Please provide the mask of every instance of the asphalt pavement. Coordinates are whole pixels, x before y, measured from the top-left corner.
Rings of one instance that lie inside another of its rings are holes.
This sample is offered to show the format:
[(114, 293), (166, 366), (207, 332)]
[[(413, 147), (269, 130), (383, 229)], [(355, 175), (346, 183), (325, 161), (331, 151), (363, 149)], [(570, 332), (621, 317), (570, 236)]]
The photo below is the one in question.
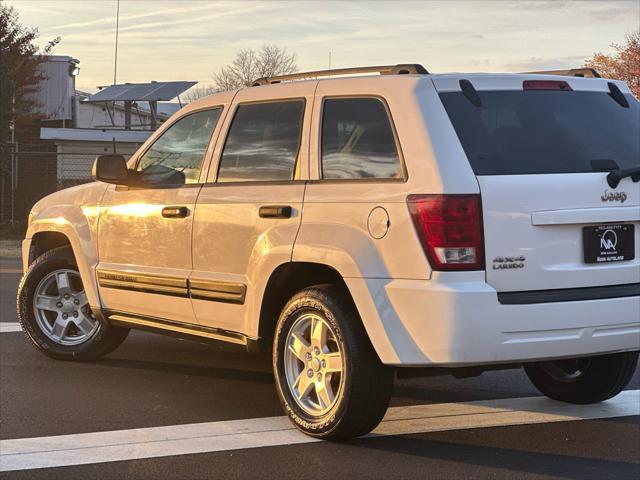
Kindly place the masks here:
[(506, 478), (547, 479), (551, 478), (640, 479), (640, 376), (638, 371), (625, 393), (598, 406), (572, 407), (543, 399), (520, 370), (487, 373), (475, 378), (436, 377), (396, 380), (391, 410), (376, 435), (344, 443), (313, 442), (295, 431), (282, 416), (267, 358), (246, 354), (229, 347), (205, 345), (142, 332), (133, 332), (119, 349), (98, 361), (83, 363), (54, 361), (36, 352), (16, 328), (15, 295), (20, 276), (18, 261), (0, 258), (0, 478), (58, 479), (263, 478)]

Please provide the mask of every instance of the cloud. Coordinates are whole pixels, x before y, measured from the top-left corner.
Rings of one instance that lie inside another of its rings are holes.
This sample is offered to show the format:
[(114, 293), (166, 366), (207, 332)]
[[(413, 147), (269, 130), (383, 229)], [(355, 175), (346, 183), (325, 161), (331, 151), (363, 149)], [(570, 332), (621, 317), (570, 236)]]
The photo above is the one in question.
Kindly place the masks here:
[(521, 61), (507, 64), (507, 69), (514, 71), (527, 71), (550, 70), (574, 68), (581, 67), (585, 59), (589, 57), (589, 53), (582, 55), (577, 55), (562, 57), (543, 58), (539, 57), (530, 57)]
[[(201, 4), (197, 6), (187, 7), (183, 6), (179, 8), (152, 9), (141, 13), (131, 14), (121, 14), (119, 19), (122, 25), (130, 21), (153, 17), (168, 18), (179, 16), (194, 14), (204, 11), (210, 11), (221, 5), (220, 2), (213, 3)], [(115, 27), (115, 18), (116, 12), (115, 8), (109, 8), (109, 16), (83, 21), (64, 24), (55, 26), (62, 31), (69, 29), (77, 29), (80, 27), (93, 27), (101, 25), (107, 25), (110, 27)], [(123, 2), (121, 5), (121, 13), (125, 11), (127, 4)], [(155, 6), (162, 4), (158, 2), (153, 5)], [(103, 13), (107, 13), (106, 9)]]
[[(332, 52), (334, 67), (401, 62), (420, 62), (433, 72), (476, 70), (520, 71), (578, 66), (595, 51), (608, 52), (610, 43), (623, 41), (625, 33), (637, 28), (640, 6), (638, 1), (607, 1), (591, 2), (534, 0), (394, 2), (384, 1), (334, 2), (242, 1), (145, 1), (121, 0), (118, 81), (138, 81), (188, 78), (208, 82), (212, 72), (230, 61), (239, 49), (249, 47), (257, 48), (266, 43), (278, 44), (298, 54), (298, 64), (301, 69), (325, 68), (328, 63), (328, 51)], [(16, 7), (24, 24), (39, 27), (43, 41), (61, 35), (62, 43), (56, 50), (56, 54), (73, 56), (81, 60), (82, 69), (77, 83), (86, 88), (110, 82), (113, 75), (115, 1), (105, 2), (2, 0)]]
[(507, 5), (511, 8), (515, 8), (526, 11), (546, 11), (546, 12), (555, 10), (564, 9), (571, 6), (571, 3), (576, 3), (568, 0), (511, 0), (513, 1), (500, 2), (505, 6)]

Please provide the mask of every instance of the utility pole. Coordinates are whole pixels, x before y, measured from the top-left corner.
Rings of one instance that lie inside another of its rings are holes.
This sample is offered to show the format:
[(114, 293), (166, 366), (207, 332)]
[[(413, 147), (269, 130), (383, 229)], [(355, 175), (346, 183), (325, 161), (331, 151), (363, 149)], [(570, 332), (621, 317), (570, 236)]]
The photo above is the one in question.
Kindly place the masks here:
[(12, 97), (12, 110), (10, 127), (11, 131), (11, 202), (10, 206), (11, 210), (10, 217), (10, 225), (13, 227), (15, 223), (15, 200), (17, 185), (17, 160), (16, 155), (17, 147), (15, 141), (15, 135), (16, 113), (15, 105), (16, 103), (15, 87), (14, 85)]
[(115, 45), (114, 68), (114, 73), (113, 84), (115, 85), (117, 81), (117, 67), (118, 47), (119, 25), (119, 8), (120, 0), (116, 0), (117, 2), (116, 24)]

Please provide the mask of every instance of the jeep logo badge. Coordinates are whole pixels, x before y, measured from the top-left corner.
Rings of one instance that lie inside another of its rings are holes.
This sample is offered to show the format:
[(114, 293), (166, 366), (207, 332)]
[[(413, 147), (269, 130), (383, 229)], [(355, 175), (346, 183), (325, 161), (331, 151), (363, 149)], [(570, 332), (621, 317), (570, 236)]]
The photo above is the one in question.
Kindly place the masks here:
[(624, 192), (610, 192), (606, 189), (604, 193), (601, 197), (602, 202), (617, 202), (624, 203), (627, 199), (627, 194)]

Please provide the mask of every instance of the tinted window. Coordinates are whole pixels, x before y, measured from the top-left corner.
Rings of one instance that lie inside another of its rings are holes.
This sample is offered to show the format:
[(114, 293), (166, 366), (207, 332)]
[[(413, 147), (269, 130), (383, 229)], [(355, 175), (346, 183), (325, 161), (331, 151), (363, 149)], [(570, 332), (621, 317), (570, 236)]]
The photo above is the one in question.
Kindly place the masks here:
[(293, 179), (296, 161), (300, 143), (304, 104), (302, 100), (240, 105), (237, 110), (230, 129), (221, 159), (218, 175), (218, 182), (247, 181), (280, 181)]
[(640, 108), (637, 100), (628, 94), (629, 108), (621, 107), (607, 92), (569, 91), (480, 91), (482, 106), (477, 108), (459, 92), (442, 93), (440, 96), (473, 169), (477, 175), (563, 173), (592, 172), (591, 159), (614, 159), (621, 169), (640, 165)]
[(388, 178), (402, 178), (402, 172), (397, 148), (393, 132), (385, 106), (378, 98), (352, 98), (350, 99), (329, 99), (324, 102), (322, 132), (322, 178), (329, 179)]
[(166, 130), (145, 153), (140, 159), (137, 169), (142, 172), (150, 172), (154, 170), (160, 170), (158, 166), (167, 167), (185, 174), (185, 183), (198, 183), (202, 163), (211, 135), (221, 113), (221, 109), (213, 109), (192, 114), (178, 121)]

